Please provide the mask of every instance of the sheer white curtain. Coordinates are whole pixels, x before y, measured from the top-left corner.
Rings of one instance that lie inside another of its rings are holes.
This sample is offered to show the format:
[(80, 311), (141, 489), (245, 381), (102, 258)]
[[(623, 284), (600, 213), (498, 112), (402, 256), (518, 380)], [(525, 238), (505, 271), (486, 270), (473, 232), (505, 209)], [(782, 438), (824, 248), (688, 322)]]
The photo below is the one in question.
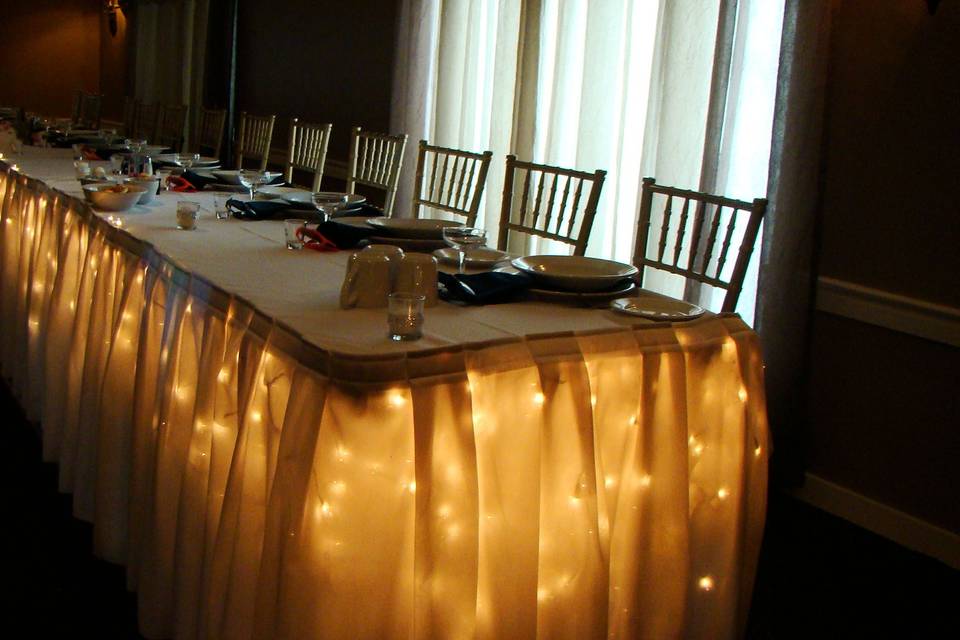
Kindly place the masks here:
[(137, 3), (134, 16), (135, 60), (135, 97), (147, 103), (202, 105), (203, 96), (209, 5), (209, 0), (146, 0)]
[[(480, 151), (490, 148), (495, 158), (479, 220), (493, 235), (498, 228), (503, 156), (511, 152), (521, 158), (585, 170), (606, 169), (607, 176), (587, 254), (629, 262), (632, 256), (641, 178), (646, 175), (673, 186), (700, 189), (705, 157), (717, 152), (715, 188), (725, 195), (749, 199), (765, 196), (783, 0), (606, 0), (600, 3), (583, 0), (403, 0), (392, 128), (437, 144)], [(729, 32), (729, 65), (715, 73), (719, 21), (732, 10), (736, 27)], [(645, 283), (651, 288), (678, 296), (684, 293), (681, 279), (652, 272)], [(719, 76), (726, 94), (715, 131), (707, 132), (708, 115)], [(755, 267), (741, 300), (741, 314), (752, 323), (756, 275)], [(401, 202), (409, 201), (415, 162), (410, 158), (402, 179)], [(708, 135), (720, 140), (714, 153), (707, 143)], [(709, 304), (712, 291), (700, 297)]]

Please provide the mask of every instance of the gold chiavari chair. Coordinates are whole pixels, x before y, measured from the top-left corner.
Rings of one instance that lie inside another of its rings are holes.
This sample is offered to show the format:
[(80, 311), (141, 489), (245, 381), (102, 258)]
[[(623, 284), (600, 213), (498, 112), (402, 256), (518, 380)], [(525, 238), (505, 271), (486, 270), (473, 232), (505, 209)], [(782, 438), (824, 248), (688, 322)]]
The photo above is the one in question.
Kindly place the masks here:
[(139, 102), (136, 106), (132, 136), (136, 138), (145, 139), (152, 142), (156, 139), (160, 115), (160, 107), (155, 103), (147, 103)]
[(491, 151), (478, 153), (430, 145), (424, 140), (420, 140), (411, 215), (417, 219), (422, 207), (432, 208), (463, 217), (467, 227), (475, 225), (492, 155)]
[(82, 128), (99, 129), (101, 118), (102, 95), (79, 91), (76, 96), (73, 113), (72, 122), (73, 127), (78, 128)]
[(236, 168), (242, 168), (243, 158), (251, 158), (258, 162), (260, 171), (265, 171), (268, 162), (273, 130), (276, 115), (256, 116), (241, 112), (236, 148)]
[(158, 134), (155, 144), (162, 145), (169, 147), (176, 152), (182, 151), (184, 140), (184, 133), (188, 109), (186, 105), (164, 105), (159, 118)]
[(291, 122), (288, 147), (289, 153), (285, 173), (285, 181), (290, 184), (294, 184), (293, 173), (295, 169), (311, 172), (313, 177), (310, 190), (318, 192), (323, 174), (332, 124), (317, 124), (301, 123), (297, 118), (293, 118)]
[[(553, 240), (574, 246), (573, 255), (581, 256), (585, 253), (606, 173), (603, 169), (592, 173), (517, 160), (515, 156), (509, 154), (506, 158), (506, 165), (498, 243), (499, 250), (507, 250), (508, 234), (512, 231), (520, 232)], [(522, 182), (517, 180), (517, 173), (525, 174)]]
[(198, 112), (197, 122), (192, 134), (191, 150), (219, 159), (222, 147), (227, 113), (226, 109), (209, 109), (201, 107)]
[(398, 185), (400, 171), (407, 138), (407, 134), (393, 135), (364, 131), (359, 127), (353, 127), (351, 134), (351, 141), (347, 180), (347, 192), (354, 194), (357, 184), (385, 191), (383, 211), (386, 216), (391, 216)]
[[(644, 178), (633, 263), (640, 269), (637, 280), (642, 284), (647, 266), (684, 277), (690, 280), (726, 290), (722, 311), (731, 313), (735, 310), (746, 272), (767, 203), (767, 199), (754, 199), (752, 203), (710, 194), (660, 185), (652, 178)], [(658, 225), (651, 224), (654, 199), (663, 203), (662, 218)], [(731, 248), (737, 253), (732, 265), (729, 260)]]

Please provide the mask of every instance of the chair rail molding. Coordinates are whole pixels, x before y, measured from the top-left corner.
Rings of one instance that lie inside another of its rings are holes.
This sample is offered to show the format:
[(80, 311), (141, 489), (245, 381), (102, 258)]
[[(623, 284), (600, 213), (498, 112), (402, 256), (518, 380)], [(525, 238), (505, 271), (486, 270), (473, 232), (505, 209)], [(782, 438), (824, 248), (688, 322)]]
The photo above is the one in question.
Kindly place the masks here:
[(805, 475), (804, 485), (791, 491), (792, 495), (803, 501), (919, 553), (932, 557), (956, 569), (960, 569), (960, 535), (832, 482), (808, 471)]
[(820, 311), (954, 346), (960, 346), (960, 308), (930, 302), (821, 275), (817, 280), (816, 309)]

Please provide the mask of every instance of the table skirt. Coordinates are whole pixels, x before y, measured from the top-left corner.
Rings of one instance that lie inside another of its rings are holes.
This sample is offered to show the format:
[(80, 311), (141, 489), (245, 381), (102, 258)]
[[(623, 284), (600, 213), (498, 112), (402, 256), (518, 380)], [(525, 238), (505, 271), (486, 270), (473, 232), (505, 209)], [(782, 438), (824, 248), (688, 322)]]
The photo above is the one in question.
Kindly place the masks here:
[(2, 373), (42, 431), (44, 459), (58, 463), (61, 490), (72, 493), (75, 516), (93, 523), (96, 555), (126, 565), (129, 587), (137, 590), (141, 633), (150, 638), (725, 638), (741, 633), (749, 606), (765, 514), (769, 444), (758, 338), (737, 316), (716, 316), (686, 323), (638, 326), (590, 334), (552, 334), (381, 357), (349, 357), (317, 348), (239, 299), (191, 274), (73, 199), (0, 164), (0, 322)]

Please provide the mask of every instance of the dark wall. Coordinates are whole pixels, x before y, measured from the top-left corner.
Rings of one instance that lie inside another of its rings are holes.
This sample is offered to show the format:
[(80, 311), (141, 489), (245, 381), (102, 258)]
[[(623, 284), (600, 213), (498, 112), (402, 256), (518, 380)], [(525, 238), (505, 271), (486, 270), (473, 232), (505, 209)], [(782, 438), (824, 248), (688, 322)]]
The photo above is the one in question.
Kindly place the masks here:
[[(834, 1), (825, 129), (824, 180), (820, 242), (819, 275), (943, 305), (960, 307), (960, 205), (957, 197), (960, 178), (955, 159), (960, 149), (960, 2), (942, 2), (935, 15), (929, 15), (926, 2), (883, 0)], [(816, 312), (813, 325), (808, 466), (812, 473), (947, 529), (960, 533), (960, 505), (953, 488), (960, 484), (960, 408), (959, 404), (960, 348), (822, 312)]]
[(5, 57), (2, 82), (0, 80), (0, 104), (21, 107), (44, 115), (69, 117), (72, 111), (74, 96), (77, 91), (100, 92), (100, 28), (101, 10), (100, 3), (87, 0), (31, 0), (27, 2), (4, 2), (0, 19), (0, 41)]
[(389, 126), (397, 2), (393, 0), (352, 0), (348, 2), (333, 0), (280, 0), (268, 3), (251, 0), (240, 0), (238, 28), (238, 58), (237, 109), (260, 115), (276, 114), (278, 118), (274, 136), (274, 147), (285, 149), (289, 118), (296, 117), (309, 122), (332, 122), (333, 127), (329, 159), (346, 160), (350, 127), (355, 125), (386, 132)]

